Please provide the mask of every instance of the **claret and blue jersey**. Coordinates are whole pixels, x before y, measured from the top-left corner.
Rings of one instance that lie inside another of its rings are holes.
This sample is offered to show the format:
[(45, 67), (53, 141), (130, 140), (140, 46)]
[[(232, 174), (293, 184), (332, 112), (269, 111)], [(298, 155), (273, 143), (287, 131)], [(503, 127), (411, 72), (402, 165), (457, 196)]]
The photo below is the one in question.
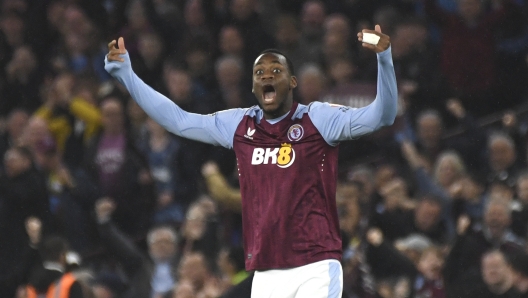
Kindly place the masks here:
[(378, 54), (378, 84), (376, 101), (366, 107), (357, 109), (317, 102), (306, 105), (294, 103), (288, 114), (276, 119), (268, 120), (263, 118), (263, 111), (257, 106), (244, 109), (232, 109), (208, 115), (200, 115), (185, 112), (171, 101), (148, 86), (132, 72), (128, 54), (123, 55), (125, 62), (105, 62), (105, 68), (126, 87), (137, 102), (149, 115), (169, 131), (180, 136), (233, 149), (236, 153), (242, 199), (244, 242), (247, 270), (279, 269), (296, 267), (327, 259), (341, 259), (341, 244), (335, 198), (337, 175), (338, 145), (340, 141), (353, 139), (372, 132), (383, 126), (392, 124), (396, 115), (397, 89), (390, 49)]

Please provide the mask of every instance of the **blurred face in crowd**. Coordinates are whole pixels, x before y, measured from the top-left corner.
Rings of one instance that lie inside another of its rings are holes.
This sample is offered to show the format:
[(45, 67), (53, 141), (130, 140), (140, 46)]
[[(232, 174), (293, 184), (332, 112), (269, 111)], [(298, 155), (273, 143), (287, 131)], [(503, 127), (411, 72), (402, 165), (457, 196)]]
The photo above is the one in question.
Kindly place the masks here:
[(138, 0), (135, 0), (130, 3), (128, 8), (127, 13), (128, 24), (131, 29), (134, 30), (138, 31), (146, 27), (148, 23), (142, 4), (142, 2)]
[(225, 55), (241, 56), (243, 52), (244, 48), (244, 41), (239, 31), (236, 27), (232, 26), (224, 26), (220, 32), (219, 41), (219, 45), (221, 52)]
[(116, 98), (108, 98), (101, 103), (101, 110), (103, 127), (106, 134), (115, 135), (120, 134), (124, 132), (124, 113), (123, 106), (120, 101)]
[(7, 42), (11, 46), (17, 46), (22, 44), (24, 40), (23, 41), (24, 33), (24, 24), (23, 20), (19, 17), (13, 14), (8, 15), (0, 19), (0, 28), (4, 34)]
[(8, 177), (15, 177), (23, 173), (28, 170), (31, 166), (31, 160), (23, 154), (13, 148), (7, 151), (4, 156), (5, 171)]
[(186, 219), (183, 228), (184, 232), (184, 236), (193, 240), (200, 239), (203, 235), (205, 231), (206, 225), (206, 215), (205, 211), (202, 206), (197, 204), (192, 206), (191, 206), (187, 212)]
[(323, 53), (327, 61), (335, 61), (338, 57), (343, 59), (347, 58), (348, 52), (348, 47), (346, 41), (339, 34), (334, 33), (330, 34), (326, 34), (323, 39)]
[(29, 115), (24, 111), (20, 110), (15, 110), (15, 111), (11, 113), (7, 121), (7, 131), (9, 135), (9, 136), (12, 140), (16, 140), (22, 135), (23, 131), (27, 124), (29, 119)]
[(331, 15), (326, 18), (324, 24), (325, 34), (335, 34), (346, 40), (350, 37), (350, 27), (347, 19), (344, 15), (338, 14), (333, 14), (335, 15)]
[(505, 203), (500, 203), (490, 203), (484, 215), (485, 224), (489, 229), (493, 237), (498, 239), (502, 236), (504, 232), (509, 226), (511, 222), (511, 218), (508, 210), (509, 206)]
[(441, 213), (442, 209), (441, 204), (432, 200), (427, 200), (427, 199), (419, 202), (415, 210), (415, 223), (417, 227), (420, 231), (429, 231), (437, 225), (441, 218)]
[(330, 71), (330, 75), (332, 79), (336, 84), (336, 85), (340, 85), (345, 84), (352, 81), (355, 71), (355, 65), (348, 59), (337, 59), (331, 64)]
[(39, 117), (31, 117), (28, 123), (23, 132), (22, 138), (23, 143), (31, 147), (31, 148), (35, 148), (38, 142), (43, 139), (50, 136), (50, 134), (46, 121)]
[(511, 270), (503, 254), (499, 252), (493, 252), (484, 256), (482, 260), (482, 273), (483, 279), (486, 284), (491, 287), (499, 287), (503, 285), (511, 282)]
[(195, 289), (200, 289), (203, 285), (208, 275), (208, 270), (206, 264), (205, 257), (200, 253), (191, 253), (184, 256), (180, 263), (179, 274), (180, 278), (189, 280), (193, 285)]
[(310, 69), (305, 69), (299, 73), (299, 94), (302, 99), (302, 104), (308, 104), (314, 101), (319, 100), (324, 90), (325, 86), (325, 79), (324, 75), (319, 68), (315, 66), (310, 66), (309, 65)]
[(234, 58), (227, 58), (219, 61), (216, 68), (216, 77), (219, 84), (221, 88), (236, 88), (240, 87), (240, 83), (242, 76), (242, 67), (241, 63)]
[(461, 161), (455, 155), (449, 154), (441, 155), (438, 160), (435, 171), (435, 177), (437, 181), (442, 187), (447, 188), (459, 178), (463, 174), (462, 171)]
[(489, 192), (489, 196), (491, 200), (499, 200), (510, 203), (514, 198), (514, 190), (507, 185), (502, 183), (492, 183), (490, 187)]
[(165, 82), (167, 87), (169, 91), (170, 97), (175, 103), (185, 103), (190, 99), (191, 95), (192, 81), (190, 75), (186, 71), (178, 69), (168, 70), (165, 74)]
[(380, 194), (382, 195), (385, 208), (389, 210), (393, 210), (398, 207), (403, 200), (407, 197), (407, 186), (404, 180), (400, 178), (395, 178), (389, 182), (384, 185), (380, 190)]
[(461, 194), (462, 197), (467, 200), (475, 201), (479, 199), (483, 191), (483, 187), (477, 183), (477, 182), (472, 179), (468, 177), (464, 177), (459, 181), (462, 185)]
[(516, 155), (515, 150), (509, 142), (504, 139), (497, 138), (490, 143), (489, 148), (489, 157), (490, 165), (494, 171), (500, 171), (505, 170), (509, 167), (515, 162)]
[(517, 184), (517, 193), (518, 197), (525, 205), (528, 204), (528, 177), (524, 178), (525, 177), (522, 177), (518, 179)]
[(297, 20), (292, 16), (280, 16), (277, 20), (275, 35), (275, 38), (281, 46), (278, 48), (286, 48), (297, 45), (300, 37), (300, 32), (297, 26)]
[(322, 30), (323, 25), (326, 16), (325, 9), (322, 2), (318, 1), (309, 1), (304, 3), (301, 15), (302, 27), (305, 33), (309, 35), (319, 34)]
[(173, 292), (172, 298), (195, 298), (196, 296), (193, 285), (189, 280), (185, 279), (184, 280), (178, 281), (178, 282)]
[(149, 250), (150, 255), (154, 260), (159, 261), (164, 261), (171, 260), (175, 256), (176, 252), (176, 238), (174, 232), (168, 228), (158, 228), (151, 231), (148, 238)]
[(190, 27), (199, 27), (205, 24), (205, 15), (203, 11), (202, 5), (200, 0), (190, 0), (186, 2), (185, 9), (184, 18), (185, 16), (185, 23)]
[(425, 115), (418, 120), (418, 136), (419, 140), (423, 146), (427, 149), (435, 149), (439, 145), (440, 139), (442, 132), (442, 126), (441, 121), (439, 117), (435, 115), (429, 114), (430, 115)]
[(229, 259), (229, 251), (226, 249), (222, 249), (224, 250), (221, 250), (218, 256), (217, 264), (219, 269), (223, 275), (228, 276), (230, 276), (237, 273), (236, 272), (235, 268), (232, 264)]
[(148, 118), (146, 122), (148, 130), (151, 136), (162, 136), (166, 134), (166, 130), (160, 125), (157, 122), (150, 118)]
[(418, 269), (425, 278), (429, 280), (435, 280), (441, 278), (442, 269), (443, 265), (443, 257), (438, 249), (426, 249), (422, 254), (418, 262)]
[(375, 177), (375, 183), (377, 188), (379, 189), (385, 185), (387, 183), (392, 181), (396, 176), (396, 170), (393, 166), (389, 165), (382, 165), (376, 170)]
[(458, 0), (458, 7), (460, 15), (468, 22), (473, 22), (477, 20), (481, 13), (482, 9), (482, 0)]
[(150, 62), (154, 62), (158, 61), (162, 58), (163, 48), (163, 44), (159, 36), (155, 34), (151, 33), (148, 33), (141, 35), (139, 39), (138, 50), (140, 54), (143, 59), (147, 64), (147, 66), (151, 66), (153, 65), (148, 65)]
[(230, 9), (234, 17), (239, 20), (247, 20), (252, 14), (255, 8), (255, 1), (253, 0), (232, 0), (231, 2)]

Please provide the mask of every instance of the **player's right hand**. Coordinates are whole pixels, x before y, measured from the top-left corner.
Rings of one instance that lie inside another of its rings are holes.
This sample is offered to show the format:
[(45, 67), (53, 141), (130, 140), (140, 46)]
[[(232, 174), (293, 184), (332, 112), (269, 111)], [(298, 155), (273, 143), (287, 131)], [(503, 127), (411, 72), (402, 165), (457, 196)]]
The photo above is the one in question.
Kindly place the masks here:
[[(120, 55), (126, 54), (126, 51), (123, 37), (120, 37), (116, 43), (116, 40), (112, 40), (108, 45), (108, 49), (109, 51), (107, 57), (109, 62), (115, 61), (124, 62), (124, 58), (120, 57)], [(117, 43), (118, 47), (117, 49), (116, 45)]]

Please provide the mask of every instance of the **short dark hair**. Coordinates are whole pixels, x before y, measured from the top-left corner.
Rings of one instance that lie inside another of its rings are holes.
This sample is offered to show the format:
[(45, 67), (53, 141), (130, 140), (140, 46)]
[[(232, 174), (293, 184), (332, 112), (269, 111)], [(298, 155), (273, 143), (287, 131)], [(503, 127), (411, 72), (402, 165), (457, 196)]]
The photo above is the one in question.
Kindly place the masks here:
[(281, 55), (284, 57), (285, 57), (290, 75), (293, 76), (295, 75), (294, 68), (292, 61), (283, 53), (276, 49), (266, 49), (259, 54), (259, 56), (264, 54), (269, 53)]
[(47, 261), (58, 262), (61, 256), (66, 253), (69, 249), (69, 245), (67, 240), (59, 236), (50, 236), (44, 240), (40, 248), (41, 258), (42, 256), (43, 261)]

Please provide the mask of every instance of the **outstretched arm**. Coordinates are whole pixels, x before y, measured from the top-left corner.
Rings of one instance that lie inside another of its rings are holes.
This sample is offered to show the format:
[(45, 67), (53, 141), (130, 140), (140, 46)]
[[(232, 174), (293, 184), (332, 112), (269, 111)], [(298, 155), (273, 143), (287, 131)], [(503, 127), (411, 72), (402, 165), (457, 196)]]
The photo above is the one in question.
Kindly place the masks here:
[(312, 121), (327, 142), (331, 145), (336, 145), (340, 141), (353, 139), (372, 132), (384, 126), (392, 125), (395, 119), (397, 111), (397, 102), (398, 96), (396, 80), (390, 46), (390, 38), (381, 32), (379, 25), (376, 25), (376, 30), (364, 30), (358, 34), (358, 40), (363, 41), (363, 33), (375, 34), (379, 37), (379, 41), (374, 45), (363, 42), (363, 47), (367, 48), (377, 53), (378, 63), (377, 94), (375, 100), (369, 105), (365, 107), (356, 109), (348, 107), (331, 105), (327, 103), (314, 102), (310, 105), (309, 114)]
[(116, 40), (109, 43), (109, 52), (105, 59), (105, 69), (115, 78), (127, 88), (133, 98), (142, 108), (147, 114), (167, 130), (179, 136), (215, 145), (221, 145), (228, 148), (232, 147), (234, 133), (246, 110), (244, 109), (234, 109), (224, 111), (210, 115), (202, 115), (186, 112), (169, 99), (156, 91), (146, 84), (133, 72), (129, 56), (125, 48), (123, 38), (119, 38), (119, 48), (116, 48)]

